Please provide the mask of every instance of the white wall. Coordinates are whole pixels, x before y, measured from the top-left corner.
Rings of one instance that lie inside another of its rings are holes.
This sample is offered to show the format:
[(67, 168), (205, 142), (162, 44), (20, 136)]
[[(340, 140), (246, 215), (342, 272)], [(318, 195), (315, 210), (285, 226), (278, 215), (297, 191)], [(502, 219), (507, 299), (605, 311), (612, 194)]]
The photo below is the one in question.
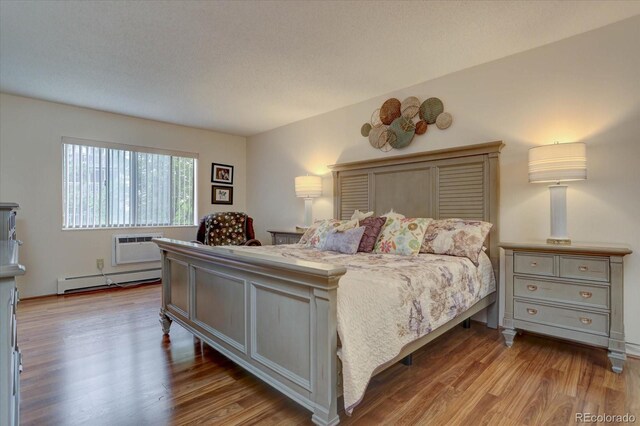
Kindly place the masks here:
[[(568, 197), (568, 219), (570, 236), (576, 241), (622, 243), (636, 250), (625, 262), (625, 322), (628, 342), (640, 343), (640, 242), (640, 34), (640, 16), (536, 49), (452, 74), (248, 138), (248, 212), (254, 217), (259, 238), (268, 243), (267, 228), (289, 228), (303, 221), (303, 201), (294, 197), (293, 177), (306, 173), (324, 175), (324, 196), (314, 202), (314, 218), (327, 218), (332, 216), (332, 182), (326, 166), (330, 164), (500, 140), (507, 144), (501, 157), (501, 217), (499, 228), (502, 241), (543, 240), (549, 234), (549, 207), (547, 186), (527, 183), (527, 151), (530, 147), (555, 141), (583, 141), (588, 147), (588, 180), (570, 183)], [(453, 125), (443, 132), (432, 125), (425, 135), (417, 136), (407, 149), (385, 153), (374, 150), (360, 134), (360, 127), (387, 97), (405, 98), (412, 95), (424, 99), (433, 96), (441, 98), (454, 119)], [(428, 54), (428, 45), (424, 51), (410, 54)]]
[[(56, 293), (58, 277), (97, 274), (96, 258), (105, 258), (105, 272), (124, 271), (160, 265), (147, 263), (122, 267), (111, 267), (111, 235), (128, 230), (84, 230), (62, 231), (62, 165), (61, 136), (67, 136), (134, 145), (180, 150), (199, 154), (197, 183), (198, 195), (197, 209), (199, 217), (212, 211), (231, 210), (244, 211), (246, 206), (246, 139), (242, 137), (141, 119), (83, 108), (4, 94), (0, 94), (0, 201), (16, 201), (21, 207), (18, 216), (18, 237), (25, 242), (20, 255), (28, 273), (17, 282), (22, 296), (27, 297)], [(212, 162), (235, 165), (234, 206), (210, 204), (211, 187), (210, 170)], [(143, 231), (161, 231), (167, 237), (189, 240), (195, 238), (197, 227), (145, 229)]]

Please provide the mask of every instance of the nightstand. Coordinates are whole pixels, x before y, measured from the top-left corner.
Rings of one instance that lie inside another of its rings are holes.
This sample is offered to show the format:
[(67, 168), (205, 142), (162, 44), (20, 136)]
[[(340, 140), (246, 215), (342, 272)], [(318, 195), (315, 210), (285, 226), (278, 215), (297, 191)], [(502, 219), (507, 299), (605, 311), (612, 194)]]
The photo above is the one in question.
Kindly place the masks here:
[(294, 244), (298, 243), (304, 233), (304, 232), (292, 230), (267, 230), (272, 236), (272, 245)]
[(608, 348), (613, 372), (621, 373), (626, 359), (623, 317), (623, 257), (633, 252), (629, 248), (618, 246), (597, 246), (574, 244), (565, 246), (540, 243), (500, 243), (505, 252), (505, 306), (503, 335), (507, 346), (511, 347), (517, 330), (524, 330), (574, 341), (595, 346)]

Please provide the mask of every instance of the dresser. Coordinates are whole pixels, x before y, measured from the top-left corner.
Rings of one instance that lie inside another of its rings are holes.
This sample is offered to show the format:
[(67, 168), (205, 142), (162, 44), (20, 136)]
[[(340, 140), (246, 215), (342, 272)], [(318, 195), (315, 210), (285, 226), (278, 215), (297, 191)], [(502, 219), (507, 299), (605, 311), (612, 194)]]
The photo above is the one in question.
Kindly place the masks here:
[(298, 243), (305, 231), (287, 230), (268, 230), (272, 237), (272, 244), (275, 245), (290, 244), (294, 244)]
[(629, 248), (618, 246), (597, 246), (574, 244), (566, 246), (537, 243), (500, 243), (505, 252), (505, 307), (503, 335), (507, 346), (511, 347), (517, 330), (524, 330), (595, 346), (608, 348), (612, 369), (615, 373), (621, 373), (626, 359), (623, 314), (623, 258), (632, 252)]
[(19, 205), (15, 203), (0, 202), (0, 240), (16, 240), (16, 216)]
[(25, 273), (25, 268), (19, 262), (19, 242), (16, 237), (16, 212), (19, 206), (14, 203), (0, 203), (0, 218), (2, 222), (0, 226), (0, 285), (0, 425), (19, 425), (19, 411), (20, 389), (19, 375), (22, 368), (22, 358), (17, 342), (17, 332), (16, 309), (19, 298), (15, 278)]

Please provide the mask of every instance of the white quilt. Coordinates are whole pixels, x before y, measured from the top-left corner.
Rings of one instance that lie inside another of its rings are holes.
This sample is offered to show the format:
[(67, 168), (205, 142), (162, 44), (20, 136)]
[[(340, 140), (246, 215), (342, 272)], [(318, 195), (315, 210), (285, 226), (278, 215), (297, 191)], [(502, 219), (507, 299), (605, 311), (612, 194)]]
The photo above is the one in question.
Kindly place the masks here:
[(332, 252), (325, 252), (299, 245), (281, 245), (275, 246), (249, 247), (245, 249), (261, 253), (312, 261), (342, 265), (347, 268), (347, 273), (340, 279), (337, 298), (338, 331), (342, 346), (338, 353), (342, 363), (343, 389), (346, 414), (351, 414), (355, 406), (360, 402), (375, 369), (389, 362), (399, 354), (403, 347), (452, 319), (495, 290), (496, 285), (491, 263), (485, 253), (481, 254), (478, 267), (465, 258), (442, 255), (422, 254), (415, 256), (403, 256), (383, 254), (363, 253), (348, 255)]

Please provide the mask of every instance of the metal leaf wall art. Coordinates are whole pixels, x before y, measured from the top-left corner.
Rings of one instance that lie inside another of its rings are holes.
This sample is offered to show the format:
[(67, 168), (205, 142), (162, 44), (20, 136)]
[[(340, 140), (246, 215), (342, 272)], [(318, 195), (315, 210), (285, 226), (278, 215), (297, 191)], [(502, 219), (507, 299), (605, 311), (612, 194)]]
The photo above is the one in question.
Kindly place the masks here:
[(447, 129), (452, 123), (452, 117), (450, 113), (444, 111), (443, 101), (435, 97), (429, 98), (421, 103), (418, 98), (411, 96), (401, 101), (395, 98), (387, 99), (381, 106), (372, 113), (370, 121), (362, 125), (361, 130), (362, 137), (367, 137), (371, 146), (386, 152), (392, 149), (401, 149), (407, 147), (412, 141), (415, 135), (422, 135), (426, 133), (430, 125), (434, 124), (441, 130)]

